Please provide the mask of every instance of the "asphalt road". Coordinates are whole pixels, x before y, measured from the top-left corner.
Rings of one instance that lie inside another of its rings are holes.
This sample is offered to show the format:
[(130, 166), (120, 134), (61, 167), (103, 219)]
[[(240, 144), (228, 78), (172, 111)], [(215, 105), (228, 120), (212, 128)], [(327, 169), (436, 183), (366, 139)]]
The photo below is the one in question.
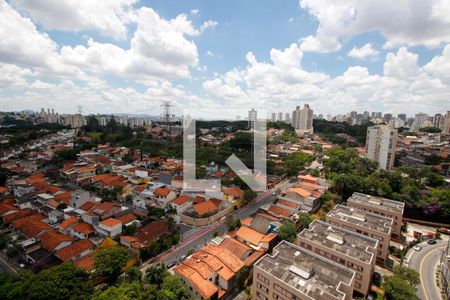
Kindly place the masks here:
[(447, 245), (447, 240), (438, 240), (436, 245), (429, 245), (425, 242), (421, 243), (422, 249), (421, 251), (410, 250), (407, 256), (408, 266), (417, 271), (420, 275), (421, 284), (417, 288), (417, 296), (423, 300), (437, 300), (441, 299), (441, 294), (439, 289), (436, 284), (436, 277), (435, 273), (443, 251)]
[[(206, 245), (213, 237), (216, 232), (221, 235), (227, 231), (227, 228), (223, 221), (218, 221), (204, 229), (190, 238), (173, 248), (161, 254), (155, 259), (145, 263), (141, 267), (141, 271), (145, 272), (146, 269), (157, 263), (163, 262), (167, 265), (178, 262), (182, 256), (187, 255), (190, 251), (194, 251), (199, 249)], [(272, 195), (272, 190), (269, 190), (261, 195), (243, 208), (235, 212), (234, 215), (236, 218), (243, 219), (257, 212), (260, 207), (266, 204), (271, 203), (275, 200), (276, 196)]]
[(16, 273), (17, 271), (8, 263), (3, 255), (0, 255), (0, 273)]

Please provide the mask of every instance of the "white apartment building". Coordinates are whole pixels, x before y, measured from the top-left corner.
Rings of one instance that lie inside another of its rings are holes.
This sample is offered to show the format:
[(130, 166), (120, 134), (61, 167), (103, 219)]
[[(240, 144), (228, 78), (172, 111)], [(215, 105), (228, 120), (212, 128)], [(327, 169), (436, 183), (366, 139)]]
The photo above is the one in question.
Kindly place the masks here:
[(313, 130), (313, 111), (310, 107), (309, 104), (305, 104), (303, 109), (300, 108), (300, 106), (297, 106), (295, 110), (293, 111), (292, 116), (292, 126), (297, 130), (307, 131), (312, 132)]
[(379, 163), (379, 168), (381, 169), (388, 170), (392, 169), (394, 165), (396, 144), (397, 140), (397, 129), (394, 129), (386, 125), (375, 125), (377, 126), (368, 127), (367, 133), (366, 146), (366, 157)]

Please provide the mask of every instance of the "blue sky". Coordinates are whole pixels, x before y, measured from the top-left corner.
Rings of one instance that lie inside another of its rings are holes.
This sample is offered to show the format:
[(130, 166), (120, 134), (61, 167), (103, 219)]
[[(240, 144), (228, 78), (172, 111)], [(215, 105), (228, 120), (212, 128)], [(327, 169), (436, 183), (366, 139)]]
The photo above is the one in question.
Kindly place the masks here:
[(120, 112), (157, 114), (162, 100), (171, 100), (179, 114), (184, 108), (207, 107), (212, 109), (244, 107), (261, 107), (270, 112), (290, 112), (298, 105), (309, 103), (317, 113), (334, 114), (363, 110), (413, 114), (421, 111), (432, 114), (449, 110), (450, 84), (450, 5), (447, 0), (417, 1), (364, 1), (350, 0), (336, 1), (314, 0), (286, 1), (265, 0), (259, 1), (163, 1), (113, 0), (109, 1), (0, 0), (0, 24), (4, 29), (0, 35), (0, 104), (3, 110), (39, 109), (47, 106), (63, 113), (75, 112), (77, 105), (83, 105), (85, 113), (107, 113)]

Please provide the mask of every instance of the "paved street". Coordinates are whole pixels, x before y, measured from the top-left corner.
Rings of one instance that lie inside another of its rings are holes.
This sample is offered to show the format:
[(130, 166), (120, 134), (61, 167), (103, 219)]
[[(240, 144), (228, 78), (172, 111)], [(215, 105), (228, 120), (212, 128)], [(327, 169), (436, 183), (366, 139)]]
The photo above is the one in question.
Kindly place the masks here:
[(3, 255), (3, 253), (0, 253), (0, 273), (14, 273), (18, 272), (11, 266), (11, 263), (8, 263), (7, 260), (6, 255)]
[(436, 284), (436, 277), (435, 272), (443, 251), (447, 245), (447, 240), (438, 240), (436, 245), (429, 245), (425, 242), (421, 243), (422, 247), (423, 247), (421, 251), (410, 250), (407, 255), (408, 266), (419, 272), (421, 283), (417, 289), (417, 294), (420, 299), (425, 300), (437, 300), (441, 299), (440, 291)]
[[(167, 265), (178, 261), (183, 255), (187, 255), (189, 251), (199, 249), (207, 244), (212, 239), (215, 232), (219, 233), (221, 235), (226, 232), (227, 228), (223, 221), (219, 221), (202, 230), (188, 239), (184, 241), (175, 247), (163, 253), (155, 259), (150, 262), (145, 263), (141, 266), (141, 270), (145, 272), (146, 269), (155, 263), (159, 262), (163, 262)], [(257, 212), (260, 207), (266, 204), (273, 202), (276, 198), (272, 194), (272, 189), (263, 193), (256, 199), (243, 208), (235, 212), (234, 215), (236, 218), (243, 219)]]

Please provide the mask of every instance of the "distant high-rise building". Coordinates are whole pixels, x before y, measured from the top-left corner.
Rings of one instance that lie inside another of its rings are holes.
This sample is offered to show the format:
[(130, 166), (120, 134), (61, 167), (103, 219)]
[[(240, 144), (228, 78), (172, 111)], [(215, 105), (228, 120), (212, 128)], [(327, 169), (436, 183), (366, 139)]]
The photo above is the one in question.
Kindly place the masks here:
[(364, 111), (363, 114), (363, 119), (366, 120), (370, 118), (370, 112), (366, 111)]
[(406, 114), (401, 113), (403, 114), (398, 114), (397, 117), (402, 120), (406, 122), (407, 120), (407, 118)]
[(286, 113), (285, 116), (285, 121), (286, 123), (290, 123), (291, 119), (290, 121), (290, 113)]
[(419, 113), (415, 115), (413, 124), (412, 125), (412, 130), (414, 131), (418, 131), (422, 128), (428, 125), (428, 115), (424, 113)]
[(385, 113), (383, 117), (383, 121), (385, 122), (389, 122), (392, 118), (392, 114), (390, 113)]
[(352, 118), (356, 118), (357, 114), (357, 111), (351, 111), (350, 114), (351, 119)]
[(280, 112), (278, 114), (278, 119), (276, 120), (281, 121), (283, 120), (283, 114), (284, 113)]
[(322, 120), (323, 118), (323, 114), (319, 114), (317, 117), (317, 119)]
[(448, 134), (450, 134), (450, 111), (447, 111), (447, 114), (445, 118), (444, 124), (444, 128), (443, 133)]
[(255, 129), (255, 125), (257, 118), (257, 112), (256, 110), (252, 108), (248, 113), (248, 123), (249, 129), (253, 130)]
[(442, 114), (438, 113), (439, 114), (435, 114), (435, 116), (433, 118), (433, 126), (443, 129), (445, 124), (445, 118)]
[(309, 104), (305, 104), (303, 109), (299, 108), (301, 107), (297, 105), (296, 110), (293, 111), (292, 116), (292, 124), (295, 130), (296, 129), (313, 132), (313, 111), (309, 106)]
[(276, 113), (272, 113), (271, 117), (271, 121), (274, 122), (276, 122)]
[(375, 125), (377, 126), (368, 127), (367, 133), (366, 144), (366, 157), (379, 163), (379, 168), (386, 170), (390, 170), (394, 167), (395, 154), (397, 138), (397, 130), (387, 125)]

